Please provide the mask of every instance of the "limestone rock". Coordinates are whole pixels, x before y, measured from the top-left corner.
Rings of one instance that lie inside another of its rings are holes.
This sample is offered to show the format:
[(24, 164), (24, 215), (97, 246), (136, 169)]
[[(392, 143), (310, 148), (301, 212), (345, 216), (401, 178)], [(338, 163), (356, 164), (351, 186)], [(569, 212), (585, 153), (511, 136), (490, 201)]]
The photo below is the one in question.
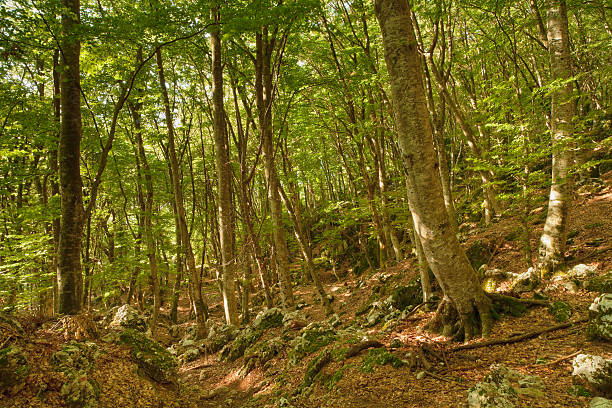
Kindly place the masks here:
[(139, 367), (143, 369), (145, 373), (155, 380), (161, 383), (172, 383), (176, 381), (178, 366), (178, 360), (168, 351), (159, 344), (138, 331), (133, 329), (125, 329), (120, 334), (120, 341), (131, 349), (131, 354)]
[(542, 398), (544, 395), (543, 390), (544, 386), (540, 377), (536, 376), (523, 375), (502, 365), (493, 365), (489, 373), (483, 380), (468, 390), (468, 406), (471, 408), (514, 408), (519, 402), (519, 397), (536, 398)]
[(571, 306), (567, 303), (562, 301), (556, 301), (549, 305), (548, 310), (550, 314), (554, 317), (555, 321), (560, 322), (565, 322), (570, 318), (572, 314), (572, 310)]
[(252, 328), (266, 330), (271, 328), (280, 327), (283, 325), (284, 314), (282, 310), (278, 308), (271, 308), (260, 312), (256, 317), (252, 324)]
[(293, 340), (291, 342), (292, 349), (289, 354), (289, 364), (294, 365), (305, 356), (318, 350), (334, 341), (337, 335), (333, 328), (328, 325), (314, 322), (308, 325), (300, 331), (300, 335)]
[(527, 292), (533, 290), (537, 285), (539, 281), (539, 277), (537, 272), (534, 267), (530, 267), (527, 271), (517, 275), (513, 280), (511, 287), (512, 290), (518, 293)]
[(251, 347), (245, 351), (245, 361), (242, 373), (247, 374), (255, 368), (264, 366), (266, 363), (279, 354), (286, 344), (281, 337), (275, 337), (267, 341), (261, 342)]
[(595, 394), (608, 398), (612, 397), (612, 359), (606, 359), (599, 356), (584, 354), (580, 354), (574, 358), (572, 363), (573, 369), (572, 375), (575, 382), (583, 384)]
[(220, 350), (227, 344), (236, 338), (239, 332), (238, 328), (232, 325), (216, 325), (211, 327), (207, 339), (207, 346), (209, 352), (214, 353)]
[(608, 273), (600, 276), (596, 276), (584, 282), (584, 288), (589, 291), (604, 293), (612, 293), (612, 272), (608, 272)]
[(94, 343), (71, 341), (60, 350), (54, 353), (51, 357), (51, 364), (55, 370), (63, 372), (68, 379), (63, 385), (60, 392), (65, 401), (67, 406), (71, 408), (97, 408), (100, 395), (100, 388), (96, 381), (89, 376), (95, 365), (95, 359), (98, 353), (98, 346)]
[(409, 306), (418, 305), (422, 300), (422, 290), (421, 285), (418, 279), (414, 279), (406, 285), (399, 285), (394, 287), (389, 298), (387, 299), (386, 303), (391, 306), (401, 311), (402, 310)]
[(263, 334), (263, 330), (251, 327), (248, 327), (241, 331), (233, 342), (224, 346), (220, 353), (220, 359), (226, 361), (234, 361), (243, 355), (246, 349), (259, 340)]
[(136, 309), (127, 304), (118, 308), (109, 326), (113, 328), (128, 329), (133, 329), (142, 332), (147, 332), (147, 325), (145, 320), (139, 313)]
[(587, 329), (587, 337), (591, 339), (600, 339), (608, 341), (612, 341), (612, 294), (608, 293), (607, 294), (603, 294), (597, 297), (589, 307), (589, 314), (590, 320)]
[(598, 273), (598, 268), (596, 265), (592, 265), (578, 264), (573, 267), (567, 271), (567, 275), (572, 278), (583, 280), (587, 279), (593, 276)]
[(30, 369), (25, 355), (19, 347), (14, 346), (10, 346), (0, 350), (0, 393), (6, 388), (11, 387), (20, 383), (27, 377)]
[(100, 389), (98, 385), (94, 380), (89, 378), (87, 374), (82, 373), (74, 377), (63, 385), (60, 392), (66, 403), (69, 408), (97, 408), (100, 395)]

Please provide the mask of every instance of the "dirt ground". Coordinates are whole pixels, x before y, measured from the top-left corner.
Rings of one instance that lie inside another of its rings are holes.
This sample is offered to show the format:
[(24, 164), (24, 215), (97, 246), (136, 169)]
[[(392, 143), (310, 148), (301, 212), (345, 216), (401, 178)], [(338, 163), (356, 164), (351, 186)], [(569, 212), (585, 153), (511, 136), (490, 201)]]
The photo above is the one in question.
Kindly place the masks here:
[[(388, 347), (393, 338), (401, 339), (403, 346), (390, 350), (400, 358), (426, 344), (441, 358), (435, 359), (424, 378), (417, 379), (417, 372), (405, 367), (378, 366), (369, 374), (360, 369), (365, 352), (339, 362), (334, 361), (323, 368), (322, 376), (330, 376), (342, 369), (342, 375), (333, 387), (318, 380), (309, 392), (302, 394), (295, 393), (303, 379), (305, 367), (313, 356), (306, 357), (302, 363), (292, 367), (287, 362), (287, 349), (265, 366), (254, 370), (246, 376), (241, 375), (242, 358), (230, 364), (219, 362), (216, 355), (207, 355), (180, 368), (178, 386), (161, 386), (144, 377), (130, 359), (128, 351), (124, 347), (97, 341), (101, 351), (94, 376), (101, 388), (100, 408), (121, 407), (334, 407), (467, 407), (467, 389), (483, 378), (493, 363), (502, 363), (522, 373), (540, 375), (545, 385), (545, 399), (520, 398), (519, 407), (587, 407), (590, 398), (569, 395), (568, 388), (572, 385), (571, 358), (562, 359), (580, 352), (612, 357), (612, 347), (609, 343), (586, 341), (583, 323), (515, 343), (463, 350), (453, 350), (459, 344), (424, 331), (423, 326), (434, 312), (424, 310), (403, 321), (391, 331), (381, 332), (379, 324), (369, 332)], [(8, 330), (0, 330), (0, 345), (16, 344), (25, 349), (33, 368), (26, 381), (9, 395), (0, 395), (0, 407), (64, 407), (59, 392), (64, 378), (49, 367), (49, 356), (67, 340), (57, 328), (58, 320), (43, 322), (27, 321), (25, 337)], [(569, 266), (581, 263), (597, 265), (601, 274), (612, 271), (612, 193), (611, 176), (596, 192), (584, 191), (578, 194), (570, 215), (570, 243), (567, 254)], [(350, 275), (339, 283), (331, 272), (321, 275), (327, 289), (335, 296), (334, 307), (343, 322), (342, 327), (350, 325), (357, 311), (369, 297), (382, 274), (391, 275), (396, 281), (406, 282), (417, 275), (415, 261), (411, 260), (357, 278)], [(521, 224), (515, 219), (505, 218), (485, 229), (474, 227), (466, 232), (465, 247), (477, 240), (488, 240), (495, 247), (488, 267), (519, 273), (527, 269), (520, 240), (507, 240)], [(506, 338), (556, 324), (545, 307), (532, 307), (521, 317), (504, 316), (495, 323), (490, 340)], [(564, 300), (574, 308), (571, 322), (586, 317), (588, 307), (597, 294), (583, 290), (573, 293), (559, 289), (547, 294), (551, 300)], [(297, 298), (310, 304), (303, 310), (311, 320), (325, 319), (320, 306), (312, 304), (313, 294), (309, 287), (299, 286), (296, 290)], [(212, 286), (208, 291), (213, 320), (222, 322), (220, 302)], [(531, 225), (532, 248), (536, 248), (544, 217), (533, 217), (537, 220)], [(181, 317), (186, 328), (188, 310), (182, 302)], [(265, 333), (266, 338), (278, 335), (282, 329), (273, 329)], [(171, 341), (162, 331), (158, 340), (163, 343)]]

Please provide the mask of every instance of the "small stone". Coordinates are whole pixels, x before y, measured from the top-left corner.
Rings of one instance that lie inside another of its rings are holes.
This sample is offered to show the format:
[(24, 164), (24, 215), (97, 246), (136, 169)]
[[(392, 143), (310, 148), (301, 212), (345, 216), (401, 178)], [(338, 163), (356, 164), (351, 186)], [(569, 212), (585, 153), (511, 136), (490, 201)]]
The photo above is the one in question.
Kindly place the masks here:
[(416, 378), (417, 380), (421, 380), (421, 379), (425, 378), (426, 374), (426, 372), (424, 371), (419, 371), (421, 372), (417, 373)]
[(389, 347), (392, 348), (399, 348), (403, 346), (403, 344), (399, 338), (393, 338), (390, 343)]

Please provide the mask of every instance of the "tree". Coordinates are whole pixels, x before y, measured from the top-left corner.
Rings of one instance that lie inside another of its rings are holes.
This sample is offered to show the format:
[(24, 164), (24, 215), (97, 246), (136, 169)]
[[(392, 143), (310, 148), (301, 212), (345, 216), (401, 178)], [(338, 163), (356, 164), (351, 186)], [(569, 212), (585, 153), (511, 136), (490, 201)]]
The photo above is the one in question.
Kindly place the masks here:
[[(223, 300), (226, 322), (234, 325), (238, 325), (238, 314), (235, 289), (234, 229), (232, 218), (232, 201), (231, 197), (232, 173), (230, 162), (229, 146), (225, 123), (226, 121), (223, 102), (223, 71), (221, 57), (221, 29), (216, 25), (211, 32), (212, 72), (213, 94), (212, 98), (213, 110), (213, 129), (215, 144), (215, 153), (217, 174), (219, 231), (221, 248), (222, 288)], [(219, 23), (219, 12), (214, 9), (210, 11), (215, 21)]]
[(81, 242), (84, 224), (84, 212), (82, 192), (82, 181), (80, 171), (80, 146), (82, 134), (81, 127), (80, 84), (80, 42), (77, 32), (80, 21), (80, 0), (62, 0), (61, 80), (61, 123), (59, 143), (59, 169), (61, 204), (61, 220), (58, 251), (58, 276), (59, 314), (76, 314), (81, 310), (82, 304), (83, 283), (81, 267)]
[[(450, 304), (456, 309), (466, 339), (470, 339), (481, 330), (484, 337), (489, 333), (491, 322), (491, 302), (480, 286), (477, 277), (457, 239), (449, 221), (444, 202), (433, 143), (433, 137), (422, 80), (422, 69), (415, 36), (410, 16), (410, 6), (407, 0), (376, 0), (374, 9), (382, 31), (385, 60), (389, 74), (396, 127), (404, 165), (407, 170), (408, 196), (414, 220), (414, 224), (422, 244), (427, 261), (441, 286), (445, 296), (432, 323), (436, 324), (447, 317)], [(445, 330), (449, 331), (450, 327), (447, 323)]]
[(573, 146), (572, 139), (573, 127), (572, 123), (575, 109), (574, 101), (572, 97), (572, 84), (571, 77), (572, 73), (569, 43), (569, 34), (567, 16), (567, 8), (565, 0), (555, 0), (550, 3), (547, 13), (547, 42), (550, 58), (551, 80), (556, 84), (552, 96), (551, 119), (551, 131), (553, 147), (552, 160), (552, 179), (546, 220), (540, 241), (538, 267), (542, 277), (547, 277), (556, 269), (564, 264), (564, 256), (567, 233), (568, 211), (571, 200), (572, 179), (570, 173), (570, 169), (573, 159)]

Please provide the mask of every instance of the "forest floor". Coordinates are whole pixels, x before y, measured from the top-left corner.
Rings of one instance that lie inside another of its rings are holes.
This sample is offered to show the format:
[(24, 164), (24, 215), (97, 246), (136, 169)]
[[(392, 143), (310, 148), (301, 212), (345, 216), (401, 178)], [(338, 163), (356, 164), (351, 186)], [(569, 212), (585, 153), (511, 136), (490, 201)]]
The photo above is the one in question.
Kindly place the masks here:
[[(265, 365), (243, 375), (241, 358), (231, 363), (219, 361), (216, 354), (205, 355), (180, 367), (178, 385), (162, 386), (141, 375), (125, 347), (96, 340), (101, 352), (93, 376), (100, 386), (100, 407), (361, 407), (467, 407), (467, 389), (483, 379), (492, 364), (501, 363), (522, 373), (540, 376), (545, 384), (544, 398), (520, 398), (518, 407), (588, 407), (589, 398), (567, 393), (572, 384), (571, 358), (562, 359), (578, 352), (612, 357), (612, 348), (609, 343), (587, 341), (584, 333), (585, 323), (578, 324), (515, 343), (460, 350), (453, 349), (460, 344), (424, 331), (423, 326), (434, 312), (423, 310), (401, 321), (390, 330), (381, 330), (382, 323), (363, 330), (401, 358), (425, 345), (432, 351), (431, 368), (411, 370), (407, 365), (394, 368), (389, 365), (375, 366), (372, 372), (362, 371), (366, 351), (340, 361), (333, 358), (308, 390), (300, 392), (306, 366), (316, 355), (307, 355), (302, 362), (293, 366), (289, 364), (287, 347)], [(0, 407), (65, 407), (59, 392), (65, 377), (51, 369), (48, 358), (74, 334), (61, 331), (61, 320), (41, 321), (22, 319), (26, 334), (21, 336), (0, 326), (0, 348), (16, 343), (25, 351), (32, 369), (26, 380), (8, 395), (0, 395)], [(578, 194), (570, 215), (571, 244), (567, 253), (569, 266), (581, 263), (597, 266), (601, 274), (612, 271), (612, 174), (608, 173), (605, 183), (595, 192), (584, 191)], [(342, 321), (341, 328), (351, 325), (356, 318), (356, 312), (371, 298), (373, 290), (386, 278), (391, 283), (408, 282), (418, 274), (415, 260), (410, 260), (356, 277), (349, 273), (339, 282), (331, 272), (321, 275), (327, 290), (334, 295), (333, 307)], [(489, 227), (465, 226), (466, 247), (477, 240), (488, 241), (493, 249), (488, 267), (518, 273), (527, 269), (520, 240), (511, 240), (520, 225), (518, 220), (505, 218)], [(531, 307), (524, 315), (517, 317), (505, 315), (495, 322), (492, 335), (487, 340), (507, 338), (557, 324), (545, 307)], [(562, 300), (572, 305), (571, 322), (588, 316), (588, 307), (597, 294), (580, 289), (575, 294), (561, 288), (545, 293), (552, 300)], [(295, 288), (298, 300), (308, 303), (302, 311), (310, 321), (326, 320), (309, 287), (300, 286)], [(211, 319), (221, 323), (223, 316), (220, 300), (212, 286), (206, 290), (211, 307)], [(540, 216), (531, 226), (532, 247), (536, 248), (544, 217)], [(166, 347), (173, 341), (163, 328), (156, 339)], [(181, 304), (181, 317), (184, 329), (191, 324), (187, 322), (188, 309)], [(282, 327), (265, 331), (264, 339), (281, 335)], [(396, 338), (402, 341), (401, 347), (391, 348), (390, 342)]]

